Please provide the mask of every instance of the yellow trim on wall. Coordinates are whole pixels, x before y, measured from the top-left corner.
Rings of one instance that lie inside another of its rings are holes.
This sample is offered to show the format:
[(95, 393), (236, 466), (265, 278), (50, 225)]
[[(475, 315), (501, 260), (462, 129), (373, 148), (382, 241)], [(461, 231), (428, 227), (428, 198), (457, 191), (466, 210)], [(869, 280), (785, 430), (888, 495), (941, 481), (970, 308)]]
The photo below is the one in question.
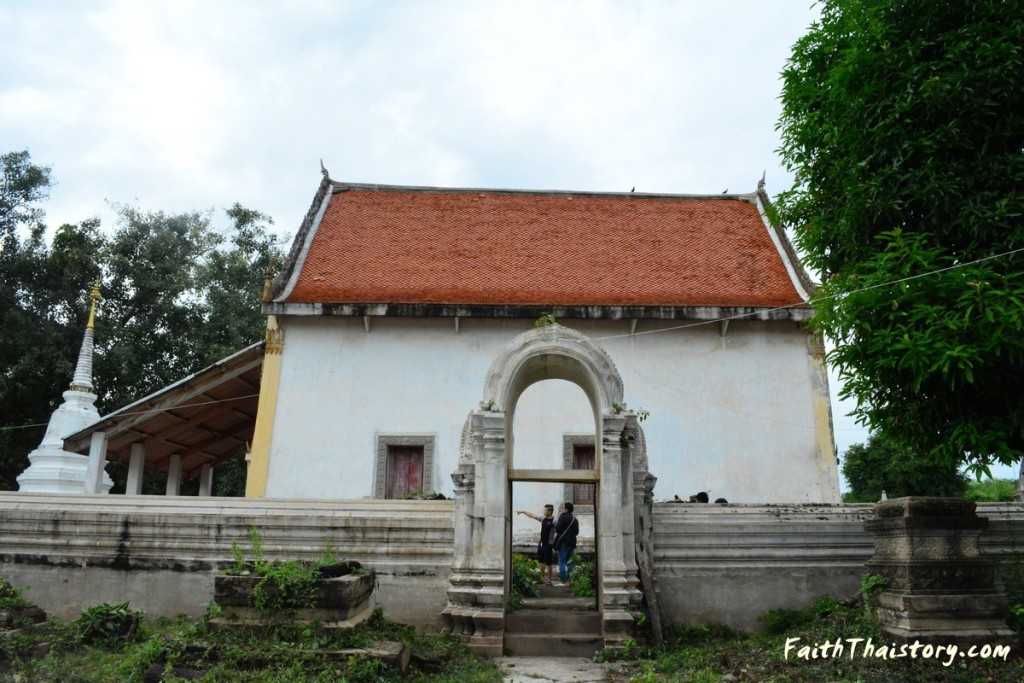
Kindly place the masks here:
[(283, 330), (278, 328), (276, 316), (270, 315), (267, 322), (265, 355), (263, 363), (257, 414), (252, 443), (250, 450), (245, 494), (246, 498), (260, 498), (265, 496), (269, 469), (270, 448), (276, 409), (276, 404), (280, 381), (283, 344)]
[[(839, 496), (838, 463), (834, 435), (834, 428), (830, 397), (824, 342), (820, 335), (812, 334), (808, 336), (808, 344), (814, 393), (812, 406), (813, 408), (819, 479), (824, 484), (835, 481), (836, 491), (823, 491), (824, 495), (832, 494)], [(838, 497), (835, 501), (826, 500), (822, 502), (842, 502)]]

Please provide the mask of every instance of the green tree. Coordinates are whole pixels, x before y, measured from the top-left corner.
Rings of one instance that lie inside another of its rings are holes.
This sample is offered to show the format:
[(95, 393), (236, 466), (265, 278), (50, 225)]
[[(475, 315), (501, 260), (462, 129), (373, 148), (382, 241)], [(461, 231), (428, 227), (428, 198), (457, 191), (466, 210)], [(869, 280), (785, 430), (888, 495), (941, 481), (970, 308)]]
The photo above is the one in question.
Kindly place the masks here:
[(263, 286), (268, 273), (276, 273), (282, 268), (284, 257), (284, 242), (269, 231), (273, 222), (270, 217), (236, 203), (225, 211), (231, 225), (220, 236), (219, 248), (208, 252), (198, 284), (205, 293), (205, 313), (208, 319), (218, 324), (203, 325), (198, 339), (205, 365), (211, 363), (230, 354), (259, 339), (267, 322), (261, 311)]
[[(26, 152), (0, 156), (5, 186), (18, 189), (0, 204), (0, 226), (7, 226), (0, 255), (0, 356), (0, 489), (16, 489), (16, 476), (27, 467), (27, 453), (38, 446), (49, 418), (70, 383), (86, 323), (90, 285), (99, 277), (103, 296), (97, 321), (94, 373), (101, 415), (117, 409), (261, 339), (265, 321), (259, 309), (265, 273), (279, 269), (284, 259), (282, 241), (269, 231), (269, 217), (236, 204), (227, 210), (227, 225), (214, 225), (211, 212), (189, 212), (173, 215), (121, 206), (114, 230), (105, 233), (95, 219), (59, 228), (48, 243), (40, 203), (49, 184), (49, 170), (33, 166)], [(216, 494), (239, 493), (244, 485), (244, 464), (225, 466), (226, 477), (215, 477)]]
[(863, 424), (911, 446), (910, 455), (948, 466), (963, 463), (980, 476), (994, 463), (1013, 464), (1024, 456), (1024, 266), (1024, 230), (1024, 90), (1018, 85), (1024, 73), (1024, 3), (1020, 0), (982, 0), (966, 3), (938, 3), (921, 0), (824, 0), (820, 19), (796, 45), (783, 75), (780, 153), (798, 180), (777, 199), (778, 218), (791, 227), (808, 264), (824, 281), (816, 294), (814, 326), (835, 343), (829, 358), (844, 381), (843, 396), (857, 398), (856, 416)]
[(978, 502), (1013, 502), (1017, 486), (1017, 481), (1010, 479), (990, 479), (982, 481), (970, 481), (964, 497), (968, 500)]
[(15, 477), (26, 467), (25, 455), (39, 444), (49, 417), (71, 380), (86, 320), (88, 285), (100, 273), (92, 254), (101, 241), (96, 220), (61, 227), (47, 245), (40, 202), (47, 197), (50, 180), (49, 169), (33, 165), (27, 151), (0, 155), (0, 330), (0, 417), (0, 489), (15, 489)]
[(866, 444), (855, 444), (849, 447), (842, 457), (842, 472), (850, 487), (850, 492), (844, 495), (845, 502), (877, 502), (884, 490), (889, 497), (917, 495), (961, 497), (967, 491), (967, 480), (956, 467), (948, 464), (937, 465), (916, 457), (914, 451), (905, 445), (878, 434), (872, 434)]
[(27, 150), (0, 155), (0, 249), (1, 251), (8, 237), (22, 226), (32, 226), (40, 223), (45, 212), (37, 203), (47, 197), (50, 185), (50, 168), (37, 166), (31, 163), (31, 156)]

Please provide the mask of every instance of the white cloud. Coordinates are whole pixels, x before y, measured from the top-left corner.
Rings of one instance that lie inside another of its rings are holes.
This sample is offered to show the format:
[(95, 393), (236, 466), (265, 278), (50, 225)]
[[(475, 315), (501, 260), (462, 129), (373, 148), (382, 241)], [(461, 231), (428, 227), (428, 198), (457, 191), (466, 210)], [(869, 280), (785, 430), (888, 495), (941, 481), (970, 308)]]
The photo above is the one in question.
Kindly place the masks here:
[[(37, 162), (52, 164), (60, 186), (48, 209), (59, 220), (78, 220), (69, 210), (89, 206), (103, 214), (103, 197), (171, 210), (242, 202), (273, 214), (285, 230), (299, 221), (318, 180), (317, 162), (322, 156), (335, 176), (357, 181), (546, 188), (707, 192), (751, 190), (762, 169), (774, 167), (777, 76), (789, 46), (808, 24), (811, 12), (798, 6), (785, 11), (749, 1), (710, 6), (705, 3), (537, 2), (339, 3), (117, 2), (16, 4), (0, 21), (21, 27), (0, 53), (19, 67), (0, 79), (0, 127), (11, 148), (30, 147)], [(781, 189), (786, 180), (781, 172), (769, 173), (770, 188)]]
[[(613, 0), (483, 2), (456, 0), (386, 2), (322, 0), (258, 3), (235, 0), (111, 0), (91, 2), (11, 0), (0, 7), (0, 152), (29, 148), (36, 163), (51, 165), (57, 184), (46, 207), (53, 226), (97, 215), (113, 220), (105, 200), (170, 211), (224, 207), (236, 201), (271, 214), (282, 232), (295, 232), (318, 184), (321, 157), (335, 178), (361, 182), (463, 186), (696, 193), (752, 190), (764, 170), (770, 192), (782, 190), (791, 182), (776, 158), (779, 76), (792, 45), (818, 13), (808, 2), (767, 3), (762, 0), (628, 2)], [(834, 406), (839, 452), (868, 434), (843, 415), (850, 407)]]

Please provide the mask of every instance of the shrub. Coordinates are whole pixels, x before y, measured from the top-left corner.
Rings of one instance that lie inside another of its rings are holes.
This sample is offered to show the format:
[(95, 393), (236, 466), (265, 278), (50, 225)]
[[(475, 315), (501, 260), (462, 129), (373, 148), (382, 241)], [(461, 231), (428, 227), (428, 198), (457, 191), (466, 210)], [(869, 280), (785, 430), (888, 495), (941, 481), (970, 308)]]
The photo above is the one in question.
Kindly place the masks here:
[[(293, 560), (283, 561), (270, 561), (265, 558), (266, 552), (257, 527), (253, 526), (249, 531), (249, 538), (251, 559), (247, 559), (236, 541), (232, 541), (231, 550), (234, 563), (224, 572), (230, 574), (242, 574), (249, 572), (260, 579), (253, 588), (253, 599), (256, 609), (264, 613), (280, 610), (309, 608), (314, 605), (317, 593), (317, 584), (320, 578), (338, 576), (362, 570), (358, 563), (340, 563), (336, 558), (332, 541), (328, 538), (317, 562)], [(324, 572), (320, 570), (329, 567), (330, 571)]]
[(571, 570), (572, 594), (576, 596), (585, 597), (596, 597), (596, 565), (594, 562), (585, 560), (576, 553), (570, 559)]
[(142, 621), (142, 613), (130, 610), (128, 600), (117, 603), (106, 603), (84, 609), (79, 618), (73, 625), (73, 633), (76, 641), (87, 644), (96, 644), (106, 647), (116, 647), (135, 639)]
[(775, 609), (762, 614), (757, 617), (763, 633), (770, 636), (779, 635), (805, 626), (815, 620), (814, 612), (808, 611), (800, 611), (785, 609)]
[(536, 586), (541, 581), (541, 565), (537, 560), (526, 557), (518, 553), (514, 553), (512, 557), (512, 583), (509, 601), (509, 607), (514, 610), (521, 607), (526, 597), (536, 597), (538, 594)]
[(24, 598), (22, 589), (15, 588), (4, 579), (0, 579), (0, 610), (15, 610), (28, 607), (32, 604)]

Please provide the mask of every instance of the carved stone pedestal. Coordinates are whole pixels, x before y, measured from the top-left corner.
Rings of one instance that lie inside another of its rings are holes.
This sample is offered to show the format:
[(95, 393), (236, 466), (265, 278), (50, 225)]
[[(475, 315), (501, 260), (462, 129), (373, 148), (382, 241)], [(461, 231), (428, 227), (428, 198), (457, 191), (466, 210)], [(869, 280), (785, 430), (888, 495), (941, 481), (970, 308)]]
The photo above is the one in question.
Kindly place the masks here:
[(881, 502), (874, 507), (875, 518), (865, 523), (866, 529), (874, 534), (875, 552), (867, 564), (867, 571), (885, 579), (886, 590), (879, 597), (878, 614), (882, 630), (896, 642), (943, 644), (1017, 644), (1015, 634), (1006, 626), (1007, 600), (996, 588), (994, 566), (980, 554), (979, 537), (989, 520), (976, 516), (974, 502), (952, 498), (904, 497)]

